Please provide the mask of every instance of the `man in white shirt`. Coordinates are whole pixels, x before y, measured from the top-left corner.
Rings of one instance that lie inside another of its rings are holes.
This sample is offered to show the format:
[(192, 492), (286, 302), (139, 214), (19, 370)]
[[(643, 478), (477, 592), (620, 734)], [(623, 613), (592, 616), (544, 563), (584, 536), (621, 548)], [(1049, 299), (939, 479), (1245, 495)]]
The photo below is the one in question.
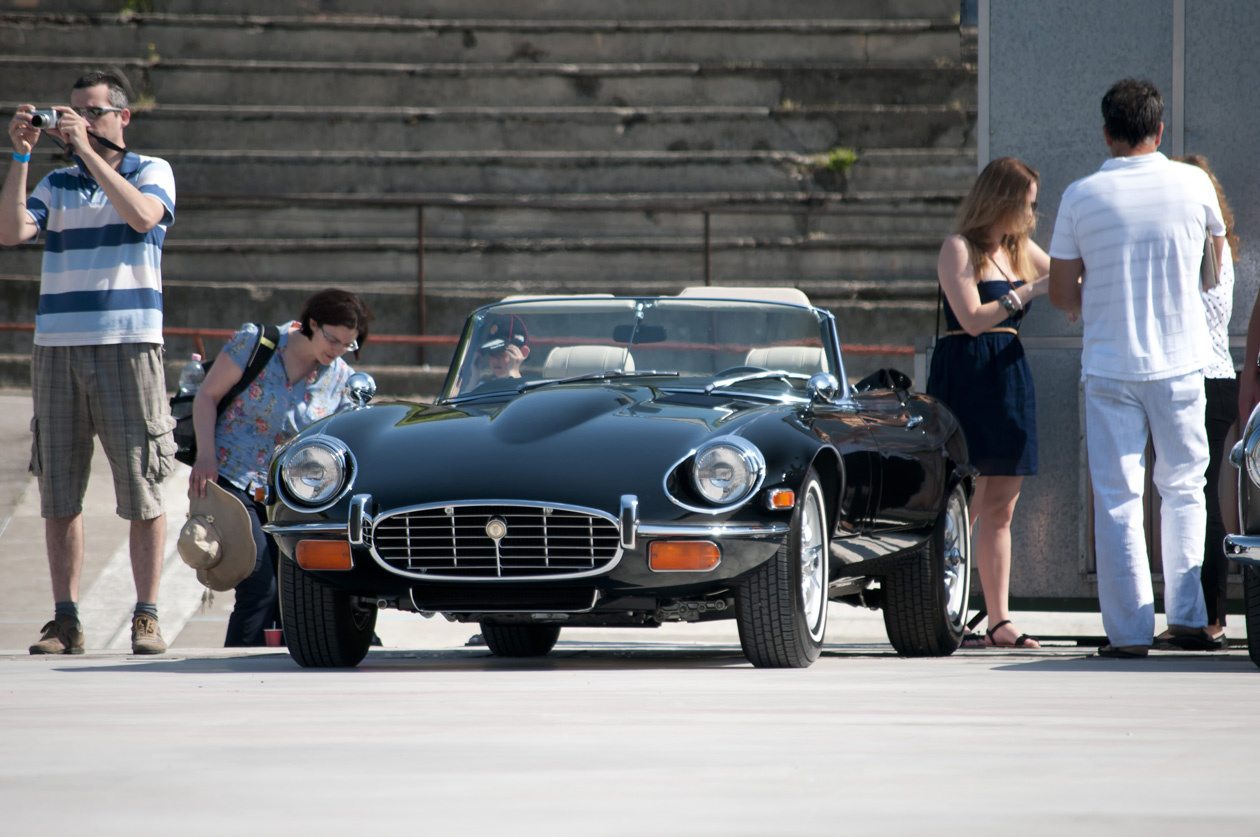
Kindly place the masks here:
[(1150, 82), (1125, 79), (1112, 86), (1102, 100), (1103, 136), (1112, 157), (1099, 171), (1071, 184), (1064, 192), (1050, 247), (1050, 303), (1084, 320), (1082, 375), (1085, 395), (1087, 452), (1094, 493), (1095, 548), (1100, 607), (1109, 643), (1099, 651), (1105, 656), (1144, 657), (1154, 640), (1154, 602), (1145, 539), (1142, 502), (1148, 430), (1155, 447), (1154, 481), (1161, 498), (1161, 536), (1166, 612), (1170, 635), (1195, 636), (1204, 632), (1207, 616), (1199, 579), (1206, 525), (1205, 472), (1208, 462), (1203, 371), (1211, 362), (1211, 346), (1199, 285), (1206, 228), (1221, 256), (1225, 229), (1214, 188), (1202, 169), (1171, 162), (1158, 151), (1163, 129), (1163, 99)]

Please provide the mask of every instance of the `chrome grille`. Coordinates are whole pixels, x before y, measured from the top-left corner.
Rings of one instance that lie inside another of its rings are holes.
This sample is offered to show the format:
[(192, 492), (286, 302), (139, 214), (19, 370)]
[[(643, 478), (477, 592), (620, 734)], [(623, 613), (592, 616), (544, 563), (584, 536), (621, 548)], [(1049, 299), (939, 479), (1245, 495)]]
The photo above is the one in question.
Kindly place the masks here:
[[(540, 577), (547, 578), (586, 575), (610, 569), (621, 556), (619, 528), (611, 518), (590, 510), (567, 507), (539, 507), (505, 504), (446, 505), (388, 512), (379, 516), (372, 530), (371, 541), (374, 554), (390, 569), (425, 578), (487, 579)], [(487, 525), (496, 518), (506, 525), (506, 534), (497, 541), (487, 534)]]

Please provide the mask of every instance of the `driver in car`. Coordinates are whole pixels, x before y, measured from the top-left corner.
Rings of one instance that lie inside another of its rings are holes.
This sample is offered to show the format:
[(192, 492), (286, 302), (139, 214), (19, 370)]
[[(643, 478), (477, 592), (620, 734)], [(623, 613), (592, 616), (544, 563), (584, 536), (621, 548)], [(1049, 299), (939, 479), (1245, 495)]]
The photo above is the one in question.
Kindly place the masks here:
[[(465, 391), (499, 379), (521, 378), (521, 366), (530, 353), (528, 332), (521, 318), (514, 314), (503, 314), (490, 318), (484, 333), (483, 341), (477, 352)], [(492, 377), (479, 383), (482, 371), (487, 365)]]

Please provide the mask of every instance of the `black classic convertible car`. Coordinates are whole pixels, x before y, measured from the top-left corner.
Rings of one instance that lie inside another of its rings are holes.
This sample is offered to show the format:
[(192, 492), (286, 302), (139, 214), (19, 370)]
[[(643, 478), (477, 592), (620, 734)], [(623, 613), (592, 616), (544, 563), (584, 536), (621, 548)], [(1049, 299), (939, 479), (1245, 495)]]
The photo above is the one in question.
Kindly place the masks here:
[(532, 656), (550, 652), (564, 626), (657, 626), (666, 621), (735, 620), (745, 656), (756, 666), (804, 667), (821, 653), (830, 601), (882, 608), (890, 642), (903, 655), (948, 655), (958, 648), (963, 633), (970, 574), (968, 505), (975, 481), (961, 429), (944, 405), (911, 391), (906, 376), (888, 369), (853, 387), (846, 380), (834, 318), (791, 289), (694, 288), (673, 297), (521, 297), (477, 309), (468, 320), (437, 403), (373, 403), (371, 378), (359, 374), (350, 383), (358, 407), (315, 424), (278, 450), (270, 466), (268, 526), (281, 545), (281, 605), (289, 651), (303, 667), (355, 666), (367, 654), (379, 608), (394, 608), (479, 624), (487, 647), (498, 656)]

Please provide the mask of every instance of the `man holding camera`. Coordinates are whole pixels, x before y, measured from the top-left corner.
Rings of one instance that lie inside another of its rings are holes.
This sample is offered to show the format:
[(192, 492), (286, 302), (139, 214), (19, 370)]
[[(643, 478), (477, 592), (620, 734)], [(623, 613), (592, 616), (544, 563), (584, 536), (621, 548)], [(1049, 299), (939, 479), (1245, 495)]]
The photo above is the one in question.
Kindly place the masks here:
[[(32, 362), (33, 436), (31, 470), (39, 480), (55, 611), (31, 654), (84, 653), (84, 637), (77, 610), (84, 542), (82, 511), (95, 435), (99, 438), (112, 467), (118, 515), (130, 521), (130, 552), (137, 602), (132, 622), (132, 648), (134, 653), (159, 654), (167, 649), (158, 627), (156, 605), (166, 534), (161, 483), (173, 468), (174, 445), (163, 368), (161, 249), (167, 227), (173, 220), (176, 185), (168, 162), (125, 151), (124, 132), (131, 116), (126, 82), (116, 73), (95, 71), (76, 80), (68, 106), (37, 112), (32, 105), (20, 105), (8, 128), (14, 153), (0, 196), (0, 245), (13, 246), (46, 233)], [(51, 172), (26, 196), (29, 161), (35, 145), (46, 131), (74, 154), (76, 165)]]

